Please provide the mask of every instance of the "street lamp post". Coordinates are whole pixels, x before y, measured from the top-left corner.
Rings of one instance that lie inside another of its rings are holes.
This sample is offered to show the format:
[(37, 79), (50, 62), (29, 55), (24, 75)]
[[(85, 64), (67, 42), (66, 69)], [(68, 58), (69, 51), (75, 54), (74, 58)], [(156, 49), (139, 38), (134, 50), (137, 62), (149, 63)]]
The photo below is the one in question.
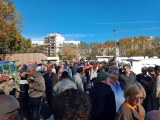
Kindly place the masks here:
[(117, 30), (114, 29), (113, 32), (114, 32), (115, 42), (115, 47), (114, 45), (115, 49), (115, 58), (117, 55), (117, 51), (116, 38), (117, 37), (116, 34)]

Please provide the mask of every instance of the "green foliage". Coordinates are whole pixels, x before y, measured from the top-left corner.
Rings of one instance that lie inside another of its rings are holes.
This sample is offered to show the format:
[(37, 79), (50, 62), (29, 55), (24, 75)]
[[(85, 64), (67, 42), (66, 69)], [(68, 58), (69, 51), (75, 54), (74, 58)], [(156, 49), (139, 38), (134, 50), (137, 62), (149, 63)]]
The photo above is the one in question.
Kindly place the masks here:
[[(107, 55), (113, 55), (114, 57), (116, 50), (116, 46), (118, 47), (120, 52), (120, 56), (147, 56), (151, 57), (155, 55), (156, 55), (160, 57), (160, 38), (156, 38), (153, 40), (149, 40), (147, 37), (142, 36), (131, 38), (126, 38), (120, 39), (119, 43), (119, 47), (115, 41), (110, 41), (108, 40), (103, 43), (95, 42), (90, 43), (82, 42), (78, 45), (78, 47), (72, 44), (68, 45), (64, 45), (60, 51), (59, 54), (62, 59), (69, 59), (69, 60), (78, 58), (78, 55), (83, 58), (90, 56), (91, 58), (95, 58), (96, 56)], [(44, 50), (40, 47), (31, 47), (31, 40), (29, 39), (24, 38), (21, 34), (21, 30), (22, 26), (21, 19), (22, 17), (16, 9), (14, 5), (14, 4), (13, 0), (0, 0), (0, 54), (5, 53), (9, 53), (26, 52), (30, 51), (35, 52), (41, 52)]]
[(100, 47), (100, 43), (98, 42), (91, 42), (90, 47), (91, 51), (90, 52), (91, 58), (95, 59), (97, 55), (98, 56), (99, 55), (99, 51), (101, 48)]
[(89, 43), (84, 42), (80, 42), (80, 44), (78, 46), (78, 51), (80, 55), (81, 58), (85, 58), (90, 55), (89, 54), (90, 47)]
[(154, 51), (153, 40), (150, 40), (150, 38), (143, 36), (138, 36), (140, 37), (126, 38), (120, 39), (119, 46), (120, 52), (120, 56), (145, 56), (143, 57), (147, 56), (151, 57), (155, 55)]
[(31, 49), (31, 39), (29, 39), (23, 38), (20, 45), (21, 45), (19, 53), (20, 52), (27, 52), (30, 47)]
[(144, 56), (153, 57), (155, 55), (154, 48), (147, 48), (144, 53)]
[(156, 37), (155, 39), (154, 37), (153, 44), (155, 47), (154, 46), (155, 55), (157, 55), (160, 59), (160, 37)]
[[(13, 0), (8, 1), (6, 0), (1, 0), (0, 5), (0, 36), (3, 37), (8, 35), (9, 33), (10, 35), (10, 31), (13, 31), (16, 27), (16, 30), (19, 25), (20, 27), (21, 16), (19, 14), (16, 10), (14, 6)], [(20, 28), (19, 26), (19, 31), (20, 29)]]
[(119, 47), (117, 46), (115, 41), (111, 41), (109, 40), (107, 41), (106, 41), (102, 44), (103, 48), (103, 50), (104, 54), (110, 56), (114, 56), (116, 51), (116, 47)]
[(31, 47), (31, 40), (30, 40), (23, 38), (20, 31), (21, 31), (22, 24), (21, 23), (21, 16), (16, 9), (14, 5), (14, 4), (13, 0), (1, 0), (0, 3), (0, 54), (7, 53), (13, 53), (22, 52), (26, 52), (29, 47)]
[(58, 54), (59, 54), (60, 59), (63, 60), (69, 60), (78, 59), (78, 55), (79, 56), (77, 47), (72, 44), (64, 44)]

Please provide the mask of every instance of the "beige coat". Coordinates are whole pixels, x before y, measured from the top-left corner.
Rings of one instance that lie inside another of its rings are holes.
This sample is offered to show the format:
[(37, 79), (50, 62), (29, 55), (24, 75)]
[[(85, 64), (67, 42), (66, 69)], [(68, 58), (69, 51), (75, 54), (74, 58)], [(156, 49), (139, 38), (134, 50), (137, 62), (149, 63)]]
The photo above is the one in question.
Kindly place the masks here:
[(29, 92), (28, 90), (29, 93), (29, 96), (33, 98), (40, 97), (44, 95), (45, 89), (45, 84), (43, 76), (42, 77), (41, 73), (37, 72), (36, 76), (34, 78), (34, 85), (35, 85), (34, 89), (29, 88)]
[[(140, 117), (138, 112), (134, 110), (133, 110), (127, 106), (123, 104), (122, 104), (120, 108), (116, 117), (116, 120), (140, 120)], [(144, 117), (145, 115), (145, 111), (143, 107), (141, 106), (138, 107), (138, 108), (140, 112), (141, 112)]]

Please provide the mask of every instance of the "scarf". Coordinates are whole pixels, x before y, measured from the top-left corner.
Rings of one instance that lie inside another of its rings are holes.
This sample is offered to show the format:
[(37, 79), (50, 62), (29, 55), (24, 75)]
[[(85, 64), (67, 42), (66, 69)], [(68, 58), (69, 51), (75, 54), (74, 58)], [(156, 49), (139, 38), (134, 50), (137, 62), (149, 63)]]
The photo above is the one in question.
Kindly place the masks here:
[[(135, 108), (132, 106), (126, 101), (125, 100), (124, 105), (125, 105), (131, 109), (132, 110), (137, 112), (136, 108)], [(139, 111), (138, 113), (140, 118), (140, 120), (144, 120), (144, 118), (143, 114)]]

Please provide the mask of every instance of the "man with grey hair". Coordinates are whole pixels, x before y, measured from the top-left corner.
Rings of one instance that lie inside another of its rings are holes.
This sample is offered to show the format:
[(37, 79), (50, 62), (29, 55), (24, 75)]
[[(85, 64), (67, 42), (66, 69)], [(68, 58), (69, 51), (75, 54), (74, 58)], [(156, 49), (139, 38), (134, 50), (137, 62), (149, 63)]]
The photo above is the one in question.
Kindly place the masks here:
[(113, 92), (114, 92), (115, 98), (116, 108), (116, 112), (118, 112), (119, 108), (124, 101), (125, 101), (124, 94), (124, 89), (123, 91), (122, 86), (118, 79), (119, 79), (119, 69), (116, 67), (110, 67), (108, 72), (114, 75), (113, 76), (113, 77), (110, 78), (110, 86)]
[(29, 106), (30, 119), (33, 120), (31, 119), (35, 120), (39, 120), (40, 119), (39, 116), (40, 118), (39, 114), (39, 110), (42, 97), (45, 91), (45, 84), (43, 76), (41, 75), (42, 74), (36, 71), (36, 66), (32, 65), (29, 65), (28, 68), (28, 72), (30, 76), (28, 80), (29, 88), (28, 92), (29, 96), (28, 104)]

